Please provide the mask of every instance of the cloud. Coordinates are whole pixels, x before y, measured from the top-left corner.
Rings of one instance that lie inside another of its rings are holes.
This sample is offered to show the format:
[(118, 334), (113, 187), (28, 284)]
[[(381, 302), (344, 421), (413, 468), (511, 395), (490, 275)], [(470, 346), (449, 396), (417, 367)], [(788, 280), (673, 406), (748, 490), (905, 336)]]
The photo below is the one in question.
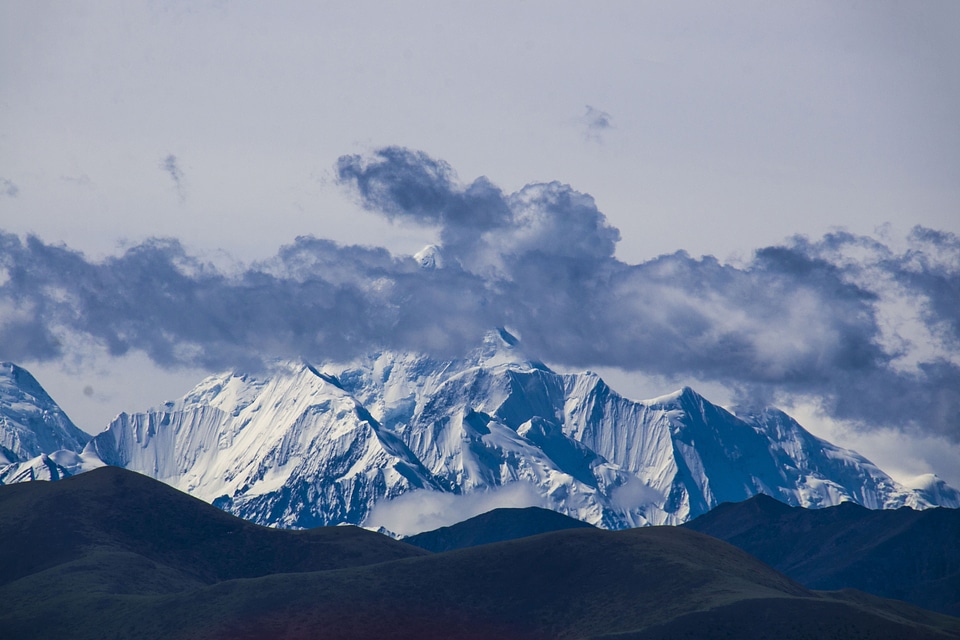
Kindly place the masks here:
[(553, 256), (564, 262), (564, 269), (580, 270), (576, 263), (611, 259), (620, 234), (596, 207), (592, 198), (557, 182), (531, 184), (508, 196), (482, 176), (468, 185), (461, 185), (450, 167), (423, 154), (396, 147), (376, 151), (372, 158), (345, 155), (337, 164), (338, 180), (354, 189), (364, 207), (393, 219), (399, 218), (440, 228), (441, 256), (447, 266), (493, 280), (510, 281), (522, 261)]
[(608, 130), (613, 128), (611, 115), (604, 111), (595, 108), (587, 104), (585, 108), (585, 113), (582, 117), (582, 121), (585, 127), (585, 137), (596, 142), (602, 142), (602, 135)]
[(426, 490), (407, 492), (392, 500), (377, 502), (364, 522), (364, 527), (377, 528), (382, 527), (403, 537), (451, 525), (498, 508), (523, 508), (533, 506), (545, 506), (543, 497), (531, 484), (523, 482), (513, 482), (498, 488), (465, 494), (455, 494)]
[(758, 250), (747, 263), (729, 264), (680, 252), (632, 265), (614, 257), (619, 235), (589, 196), (560, 183), (534, 183), (508, 195), (483, 177), (464, 185), (447, 164), (416, 151), (391, 147), (366, 157), (346, 156), (337, 163), (338, 178), (370, 211), (430, 227), (440, 235), (431, 268), (423, 268), (417, 259), (369, 247), (343, 246), (319, 238), (301, 237), (268, 260), (228, 273), (195, 259), (176, 240), (152, 240), (97, 263), (66, 247), (48, 245), (36, 238), (0, 234), (0, 306), (0, 358), (56, 359), (76, 335), (94, 339), (115, 355), (140, 350), (164, 366), (254, 367), (274, 357), (340, 359), (383, 348), (420, 350), (442, 356), (461, 355), (493, 327), (508, 326), (519, 332), (530, 355), (569, 368), (610, 366), (670, 378), (718, 382), (732, 388), (742, 403), (758, 404), (813, 397), (830, 416), (867, 426), (915, 430), (960, 443), (960, 238), (951, 234), (917, 227), (898, 250), (874, 238), (836, 232), (815, 240), (801, 237)]
[(0, 195), (13, 198), (17, 197), (19, 194), (19, 187), (8, 179), (0, 177)]
[(664, 496), (635, 476), (629, 475), (623, 484), (613, 489), (610, 496), (610, 502), (613, 507), (624, 513), (628, 513), (641, 507), (653, 504), (663, 504)]
[[(342, 246), (314, 238), (301, 238), (280, 250), (275, 259), (230, 275), (190, 257), (176, 240), (151, 240), (101, 262), (89, 262), (82, 254), (29, 237), (24, 242), (14, 235), (0, 235), (0, 265), (9, 275), (0, 289), (0, 303), (9, 309), (0, 318), (0, 347), (9, 359), (48, 359), (62, 355), (61, 335), (80, 334), (95, 339), (114, 356), (140, 349), (162, 366), (191, 365), (216, 369), (228, 367), (258, 367), (265, 358), (303, 356), (315, 359), (350, 357), (375, 347), (420, 348), (452, 355), (481, 339), (481, 326), (496, 326), (497, 316), (488, 312), (482, 281), (465, 273), (424, 272), (412, 257), (394, 258), (385, 250)], [(462, 323), (465, 316), (476, 320)]]
[(61, 175), (60, 177), (61, 181), (71, 183), (84, 188), (90, 188), (94, 186), (94, 183), (88, 175), (84, 173), (75, 176)]
[(169, 153), (161, 162), (159, 166), (165, 173), (169, 175), (174, 184), (176, 191), (181, 202), (185, 201), (185, 193), (184, 174), (179, 166), (178, 159), (175, 155)]

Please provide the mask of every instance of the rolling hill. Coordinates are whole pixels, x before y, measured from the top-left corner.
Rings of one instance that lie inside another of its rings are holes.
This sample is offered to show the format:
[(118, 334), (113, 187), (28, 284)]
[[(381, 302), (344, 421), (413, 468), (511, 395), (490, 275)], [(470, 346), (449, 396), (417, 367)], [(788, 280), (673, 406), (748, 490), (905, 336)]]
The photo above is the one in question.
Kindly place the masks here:
[(490, 511), (447, 527), (443, 527), (403, 538), (403, 542), (434, 552), (440, 552), (517, 539), (549, 532), (580, 528), (593, 528), (591, 525), (550, 510), (534, 507), (522, 508), (501, 508)]
[(435, 554), (353, 527), (328, 527), (305, 531), (274, 530), (247, 523), (153, 480), (122, 469), (103, 468), (53, 483), (37, 482), (0, 487), (0, 628), (11, 637), (58, 638), (441, 638), (592, 638), (621, 633), (630, 638), (720, 637), (839, 638), (960, 638), (960, 620), (855, 592), (826, 593), (809, 590), (725, 542), (682, 528), (652, 527), (621, 531), (572, 529)]
[(890, 510), (869, 510), (850, 502), (818, 510), (790, 507), (763, 494), (743, 502), (724, 504), (682, 526), (729, 542), (810, 588), (827, 590), (853, 588), (888, 598), (893, 598), (952, 615), (960, 615), (960, 510), (940, 508), (917, 511), (909, 508)]

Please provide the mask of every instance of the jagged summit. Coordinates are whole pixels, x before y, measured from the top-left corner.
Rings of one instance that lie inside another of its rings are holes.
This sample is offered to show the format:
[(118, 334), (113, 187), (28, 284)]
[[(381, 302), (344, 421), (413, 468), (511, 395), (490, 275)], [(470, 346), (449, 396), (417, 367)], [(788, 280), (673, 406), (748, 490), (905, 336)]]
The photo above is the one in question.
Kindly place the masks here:
[(335, 381), (309, 364), (290, 363), (276, 368), (270, 377), (256, 378), (235, 373), (209, 377), (181, 400), (146, 413), (122, 414), (92, 441), (104, 462), (144, 473), (255, 521), (289, 527), (308, 527), (340, 522), (359, 522), (369, 509), (368, 492), (382, 490), (380, 497), (392, 497), (410, 489), (442, 489), (398, 437), (383, 428), (370, 413)]

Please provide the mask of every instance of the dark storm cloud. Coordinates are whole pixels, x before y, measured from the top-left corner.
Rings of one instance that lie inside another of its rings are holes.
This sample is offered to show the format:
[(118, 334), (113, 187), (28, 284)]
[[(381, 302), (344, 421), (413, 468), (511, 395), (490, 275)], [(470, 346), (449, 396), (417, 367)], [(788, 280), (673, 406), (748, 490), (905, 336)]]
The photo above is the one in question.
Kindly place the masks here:
[(0, 358), (54, 358), (63, 347), (57, 337), (74, 333), (94, 338), (118, 354), (138, 348), (162, 364), (198, 364), (210, 367), (253, 366), (263, 358), (304, 356), (313, 360), (346, 358), (379, 348), (416, 349), (442, 355), (460, 354), (477, 343), (490, 327), (507, 326), (521, 334), (526, 349), (535, 357), (573, 367), (614, 366), (672, 377), (719, 381), (736, 389), (746, 402), (763, 402), (785, 393), (815, 396), (832, 415), (877, 426), (910, 427), (960, 440), (960, 242), (956, 236), (917, 228), (900, 251), (874, 239), (838, 233), (813, 241), (803, 238), (759, 250), (747, 264), (733, 265), (680, 252), (633, 265), (617, 260), (614, 253), (619, 235), (588, 196), (559, 183), (532, 184), (506, 195), (484, 178), (462, 185), (448, 165), (417, 152), (391, 147), (368, 157), (346, 156), (336, 165), (339, 177), (369, 210), (439, 228), (439, 268), (422, 268), (414, 258), (393, 256), (383, 249), (343, 246), (308, 236), (282, 248), (274, 259), (235, 273), (224, 273), (189, 256), (176, 241), (152, 240), (97, 264), (68, 249), (10, 235), (0, 237)]

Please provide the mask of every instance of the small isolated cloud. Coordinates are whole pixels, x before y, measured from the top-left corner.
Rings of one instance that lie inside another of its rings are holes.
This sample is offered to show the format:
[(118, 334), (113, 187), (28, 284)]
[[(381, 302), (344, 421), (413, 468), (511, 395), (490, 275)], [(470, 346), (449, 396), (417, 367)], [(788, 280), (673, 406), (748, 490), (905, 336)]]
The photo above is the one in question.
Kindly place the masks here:
[(585, 126), (585, 136), (588, 140), (592, 140), (598, 142), (602, 142), (602, 135), (608, 130), (613, 128), (611, 115), (604, 111), (597, 109), (590, 105), (586, 105), (586, 111), (582, 119)]
[(10, 180), (5, 178), (0, 177), (0, 195), (13, 198), (17, 197), (19, 194), (19, 187)]
[(642, 506), (663, 503), (664, 496), (635, 476), (629, 475), (623, 484), (613, 489), (610, 495), (610, 502), (613, 507), (624, 513), (628, 513)]
[(530, 483), (514, 482), (495, 489), (465, 494), (456, 494), (425, 490), (419, 490), (406, 493), (392, 500), (382, 500), (375, 505), (363, 525), (372, 528), (382, 527), (398, 535), (407, 536), (451, 525), (498, 508), (523, 508), (533, 506), (544, 506), (544, 499)]
[(93, 182), (88, 175), (83, 173), (73, 176), (61, 175), (60, 179), (65, 182), (71, 183), (81, 187), (88, 188), (93, 187)]
[(176, 191), (181, 202), (185, 201), (185, 193), (184, 174), (178, 163), (178, 158), (172, 154), (168, 154), (161, 162), (159, 166), (163, 171), (169, 175), (174, 184)]

